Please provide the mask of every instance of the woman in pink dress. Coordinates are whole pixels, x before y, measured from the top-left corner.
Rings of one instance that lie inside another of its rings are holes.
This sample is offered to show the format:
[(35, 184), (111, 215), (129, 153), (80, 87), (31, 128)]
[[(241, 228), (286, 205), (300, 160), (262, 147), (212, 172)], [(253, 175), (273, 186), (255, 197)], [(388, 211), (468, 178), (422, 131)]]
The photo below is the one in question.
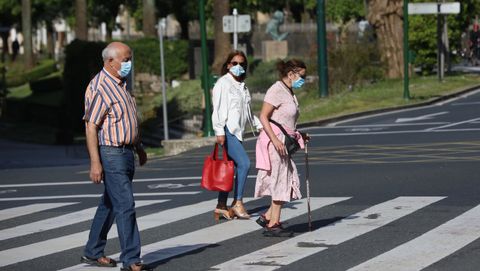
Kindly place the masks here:
[[(284, 203), (294, 199), (301, 199), (300, 183), (295, 163), (287, 152), (284, 142), (285, 136), (277, 124), (281, 125), (288, 134), (296, 139), (302, 148), (307, 137), (300, 134), (296, 129), (296, 124), (299, 114), (299, 106), (294, 91), (300, 88), (305, 83), (306, 65), (302, 61), (293, 59), (285, 62), (281, 61), (276, 65), (281, 79), (273, 84), (267, 91), (260, 115), (260, 121), (264, 128), (257, 139), (256, 150), (256, 166), (258, 170), (255, 192), (255, 197), (271, 196), (271, 204), (267, 212), (257, 219), (257, 223), (266, 229), (262, 234), (269, 237), (292, 236), (293, 232), (283, 228), (280, 223), (281, 208)], [(272, 121), (278, 123), (273, 125)]]

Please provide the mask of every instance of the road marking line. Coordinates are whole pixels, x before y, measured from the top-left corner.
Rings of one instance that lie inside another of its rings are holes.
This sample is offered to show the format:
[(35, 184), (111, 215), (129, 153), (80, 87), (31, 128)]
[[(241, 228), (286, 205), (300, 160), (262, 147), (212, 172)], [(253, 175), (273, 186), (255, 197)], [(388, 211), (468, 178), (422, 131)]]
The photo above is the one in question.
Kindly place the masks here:
[[(82, 198), (99, 198), (103, 195), (101, 194), (85, 194), (81, 195), (67, 195), (51, 196), (29, 197), (18, 197), (4, 198), (0, 198), (0, 201), (17, 201), (36, 200), (59, 199)], [(164, 196), (187, 195), (192, 195), (201, 193), (201, 191), (195, 191), (193, 192), (169, 192), (147, 193), (134, 193), (135, 198), (136, 197), (149, 196)]]
[[(40, 182), (36, 183), (14, 184), (6, 184), (0, 185), (0, 188), (24, 187), (49, 186), (72, 185), (86, 185), (90, 184), (91, 186), (92, 182), (90, 181), (79, 181), (77, 182), (48, 182), (44, 183)], [(188, 177), (178, 177), (158, 178), (154, 178), (134, 179), (133, 181), (134, 183), (143, 182), (167, 181), (193, 180), (201, 180), (201, 176), (192, 176)], [(249, 175), (246, 177), (251, 178), (256, 178), (256, 175)]]
[[(89, 230), (80, 232), (27, 245), (6, 250), (0, 251), (0, 267), (26, 261), (66, 250), (84, 246), (88, 238)], [(214, 199), (180, 207), (169, 209), (137, 218), (139, 230), (145, 230), (156, 227), (187, 218), (213, 210), (217, 203), (217, 199)], [(112, 227), (108, 235), (108, 239), (116, 238), (118, 235), (116, 227)]]
[(453, 123), (447, 125), (436, 127), (426, 129), (425, 131), (434, 131), (434, 130), (446, 128), (463, 124), (480, 120), (480, 118), (474, 118), (476, 119), (472, 119), (464, 121)]
[[(420, 133), (432, 133), (453, 132), (475, 131), (480, 131), (480, 128), (468, 128), (466, 129), (454, 129), (436, 130), (432, 130), (428, 129), (424, 130), (413, 130), (407, 131), (409, 130), (399, 131), (395, 131), (373, 132), (369, 132), (347, 133), (339, 133), (319, 134), (308, 134), (312, 137), (319, 137), (340, 136), (347, 136), (368, 135), (376, 135), (395, 134), (399, 134)], [(435, 128), (433, 129), (437, 129), (439, 128)]]
[(314, 231), (297, 236), (271, 246), (234, 259), (213, 267), (210, 269), (217, 270), (256, 270), (254, 271), (274, 270), (282, 267), (326, 249), (330, 246), (339, 244), (384, 226), (396, 220), (412, 213), (419, 209), (445, 198), (446, 197), (399, 197), (374, 206), (329, 225), (325, 226)]
[[(97, 207), (94, 207), (74, 212), (59, 216), (34, 222), (2, 230), (0, 230), (0, 240), (4, 240), (21, 236), (30, 234), (37, 233), (58, 228), (93, 219), (96, 211)], [(151, 205), (168, 201), (169, 200), (153, 200), (149, 201), (145, 200), (140, 200), (135, 202), (136, 207), (139, 207)]]
[(456, 106), (469, 105), (473, 105), (480, 104), (480, 102), (462, 102), (458, 103), (453, 103), (452, 106)]
[(393, 127), (412, 126), (419, 126), (434, 125), (445, 124), (450, 122), (427, 122), (425, 123), (405, 123), (385, 124), (376, 124), (356, 125), (344, 125), (331, 127), (325, 126), (327, 127), (321, 127), (318, 129), (330, 129), (353, 128), (372, 127)]
[[(204, 247), (237, 237), (250, 232), (262, 230), (259, 226), (251, 220), (236, 220), (226, 223), (218, 224), (179, 236), (151, 244), (142, 247), (143, 262), (147, 264), (151, 264)], [(287, 204), (282, 213), (282, 220), (287, 220), (305, 214), (307, 210), (306, 205), (306, 200), (304, 199)], [(349, 197), (323, 197), (321, 198), (311, 198), (311, 205), (314, 210), (342, 201), (349, 199)], [(81, 264), (61, 270), (63, 271), (82, 270), (104, 270), (100, 268), (93, 268)], [(114, 258), (118, 258), (119, 254), (109, 256)]]
[(476, 206), (468, 211), (408, 242), (352, 268), (348, 271), (375, 270), (393, 271), (400, 270), (411, 271), (425, 268), (467, 245), (480, 237), (480, 206)]
[(441, 112), (424, 115), (415, 117), (398, 118), (395, 122), (397, 123), (401, 123), (406, 122), (424, 120), (431, 119), (436, 116), (447, 114), (450, 112), (446, 111), (443, 111), (445, 112)]
[(24, 206), (11, 208), (2, 210), (0, 210), (0, 221), (34, 213), (46, 210), (51, 209), (57, 208), (70, 205), (76, 204), (79, 202), (67, 202), (65, 203), (46, 203), (32, 204)]

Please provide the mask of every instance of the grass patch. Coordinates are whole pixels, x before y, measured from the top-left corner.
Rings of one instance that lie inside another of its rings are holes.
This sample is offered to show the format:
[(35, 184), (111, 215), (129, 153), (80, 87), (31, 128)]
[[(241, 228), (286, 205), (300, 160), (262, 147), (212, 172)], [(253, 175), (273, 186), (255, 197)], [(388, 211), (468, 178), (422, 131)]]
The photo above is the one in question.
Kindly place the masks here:
[(149, 158), (163, 156), (164, 154), (164, 148), (160, 147), (146, 147), (145, 150), (146, 153)]
[(476, 75), (454, 75), (445, 78), (445, 82), (439, 82), (436, 76), (427, 76), (415, 77), (410, 80), (410, 100), (403, 99), (403, 80), (399, 79), (391, 80), (386, 80), (350, 91), (346, 91), (324, 98), (319, 98), (319, 92), (315, 85), (307, 85), (306, 89), (297, 92), (297, 96), (300, 106), (300, 114), (299, 123), (310, 122), (332, 117), (348, 114), (378, 109), (415, 104), (448, 94), (456, 92), (462, 89), (480, 84), (480, 76)]
[(14, 87), (8, 88), (7, 99), (22, 99), (27, 97), (32, 94), (32, 92), (28, 83), (17, 87)]

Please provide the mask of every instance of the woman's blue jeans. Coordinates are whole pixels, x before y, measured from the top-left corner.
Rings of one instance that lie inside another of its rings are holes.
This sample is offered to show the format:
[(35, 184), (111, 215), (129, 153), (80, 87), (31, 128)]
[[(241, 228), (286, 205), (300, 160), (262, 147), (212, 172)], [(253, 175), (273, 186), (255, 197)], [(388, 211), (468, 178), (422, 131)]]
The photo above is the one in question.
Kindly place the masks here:
[[(235, 167), (235, 172), (234, 195), (234, 200), (241, 200), (243, 197), (244, 189), (250, 167), (250, 160), (243, 146), (241, 141), (234, 135), (230, 133), (227, 127), (225, 127), (225, 142), (228, 155), (229, 158), (234, 161)], [(218, 203), (226, 203), (228, 198), (228, 192), (219, 192), (218, 199)]]
[(100, 155), (103, 168), (104, 180), (104, 191), (92, 223), (88, 241), (84, 251), (84, 255), (90, 258), (97, 259), (104, 256), (104, 250), (107, 240), (107, 235), (115, 219), (120, 242), (121, 252), (120, 259), (123, 263), (124, 267), (140, 262), (140, 248), (141, 250), (140, 238), (136, 219), (135, 206), (132, 187), (132, 182), (135, 169), (133, 149), (129, 147), (120, 147), (100, 146)]

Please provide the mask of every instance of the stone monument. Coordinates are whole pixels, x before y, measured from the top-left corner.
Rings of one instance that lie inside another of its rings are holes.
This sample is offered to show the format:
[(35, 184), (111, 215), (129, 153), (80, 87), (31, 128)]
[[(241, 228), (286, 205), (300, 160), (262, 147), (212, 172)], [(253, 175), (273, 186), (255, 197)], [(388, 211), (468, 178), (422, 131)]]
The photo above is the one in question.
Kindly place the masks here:
[(283, 59), (288, 56), (288, 42), (284, 39), (288, 36), (288, 32), (280, 33), (279, 30), (280, 25), (284, 23), (284, 15), (282, 11), (278, 10), (274, 12), (271, 20), (267, 23), (266, 28), (266, 33), (270, 35), (273, 40), (269, 41), (262, 41), (262, 55), (263, 61), (268, 61), (278, 59), (278, 58)]

